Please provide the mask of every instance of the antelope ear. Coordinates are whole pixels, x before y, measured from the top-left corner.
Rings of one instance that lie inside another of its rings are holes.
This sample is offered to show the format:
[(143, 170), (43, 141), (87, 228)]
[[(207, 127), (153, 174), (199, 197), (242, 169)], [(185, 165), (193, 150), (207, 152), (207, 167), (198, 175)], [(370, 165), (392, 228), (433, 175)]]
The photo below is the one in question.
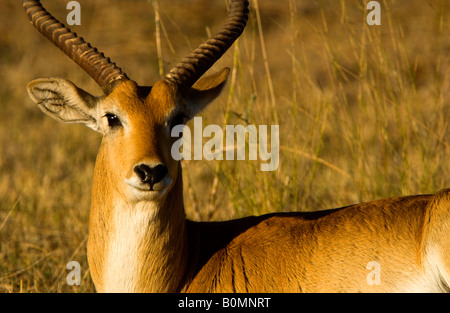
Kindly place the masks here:
[(59, 78), (42, 78), (34, 80), (27, 85), (27, 90), (30, 97), (44, 113), (61, 122), (68, 123), (81, 123), (95, 130), (100, 132), (100, 126), (97, 120), (95, 109), (98, 99), (75, 85), (71, 81)]
[(229, 68), (225, 68), (220, 71), (214, 74), (201, 78), (188, 90), (184, 96), (184, 98), (187, 104), (187, 115), (192, 118), (196, 115), (202, 110), (218, 96), (221, 92), (226, 83), (230, 70)]

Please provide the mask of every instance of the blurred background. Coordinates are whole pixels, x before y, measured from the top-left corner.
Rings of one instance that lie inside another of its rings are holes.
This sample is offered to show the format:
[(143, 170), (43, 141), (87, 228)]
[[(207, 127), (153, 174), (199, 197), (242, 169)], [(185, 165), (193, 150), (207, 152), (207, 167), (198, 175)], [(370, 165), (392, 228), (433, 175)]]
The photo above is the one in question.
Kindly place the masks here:
[[(260, 172), (260, 161), (183, 161), (186, 214), (193, 220), (222, 220), (277, 211), (314, 211), (382, 198), (423, 193), (433, 193), (450, 186), (450, 78), (449, 65), (450, 57), (449, 2), (445, 0), (381, 1), (381, 26), (368, 26), (366, 1), (250, 0), (251, 10), (248, 25), (240, 39), (210, 71), (214, 71), (226, 66), (232, 68), (232, 75), (222, 95), (203, 114), (203, 124), (280, 125), (280, 163), (277, 172)], [(101, 91), (94, 81), (41, 35), (28, 21), (19, 1), (2, 1), (0, 8), (0, 292), (93, 292), (86, 255), (91, 184), (95, 159), (101, 139), (100, 135), (80, 125), (63, 125), (42, 114), (27, 96), (27, 82), (40, 77), (60, 77), (70, 79), (81, 88), (100, 96)], [(151, 85), (182, 58), (220, 28), (227, 15), (227, 0), (129, 0), (79, 0), (81, 7), (81, 25), (69, 27), (107, 55), (133, 79), (142, 85)], [(80, 286), (66, 285), (66, 265), (70, 260), (81, 264), (82, 281)], [(43, 5), (61, 22), (66, 23), (68, 1), (44, 1)]]

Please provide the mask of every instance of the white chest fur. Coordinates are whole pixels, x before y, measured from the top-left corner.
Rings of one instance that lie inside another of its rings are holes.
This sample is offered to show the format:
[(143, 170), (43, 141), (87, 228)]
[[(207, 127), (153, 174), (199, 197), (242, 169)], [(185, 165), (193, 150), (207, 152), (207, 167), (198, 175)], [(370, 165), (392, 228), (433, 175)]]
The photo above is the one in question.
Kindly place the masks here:
[(139, 278), (142, 273), (141, 254), (143, 253), (142, 249), (147, 246), (151, 239), (151, 227), (155, 212), (152, 208), (140, 206), (135, 206), (131, 207), (115, 207), (112, 218), (113, 224), (113, 232), (108, 243), (105, 267), (104, 272), (105, 292), (133, 292), (138, 291), (138, 286)]

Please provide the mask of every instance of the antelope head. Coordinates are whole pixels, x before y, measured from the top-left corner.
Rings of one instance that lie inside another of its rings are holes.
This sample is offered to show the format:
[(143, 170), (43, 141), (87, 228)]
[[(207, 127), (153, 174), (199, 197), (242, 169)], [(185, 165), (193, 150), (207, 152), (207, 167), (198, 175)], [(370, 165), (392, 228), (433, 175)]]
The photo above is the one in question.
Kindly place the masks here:
[[(153, 203), (155, 207), (168, 207), (167, 202), (177, 203), (177, 207), (182, 207), (181, 168), (179, 162), (173, 159), (170, 152), (173, 140), (170, 135), (173, 126), (187, 122), (219, 95), (228, 77), (229, 69), (225, 68), (217, 73), (206, 77), (201, 77), (228, 49), (241, 34), (246, 24), (248, 13), (248, 1), (231, 0), (229, 15), (224, 25), (216, 35), (203, 43), (186, 57), (163, 78), (151, 87), (140, 86), (126, 75), (120, 68), (87, 42), (62, 24), (43, 8), (39, 1), (23, 0), (23, 6), (29, 19), (36, 28), (90, 75), (97, 82), (104, 92), (102, 96), (93, 96), (80, 88), (70, 81), (62, 78), (42, 78), (30, 82), (27, 87), (29, 95), (42, 111), (59, 121), (67, 123), (82, 123), (103, 135), (96, 163), (93, 184), (90, 224), (90, 242), (103, 242), (92, 245), (90, 256), (91, 273), (98, 289), (104, 284), (101, 272), (107, 257), (95, 255), (102, 245), (108, 245), (108, 239), (117, 227), (107, 221), (112, 218), (111, 208), (121, 206), (117, 203), (135, 204), (140, 202)], [(106, 228), (102, 233), (97, 230), (102, 227)], [(134, 253), (130, 247), (130, 253)]]
[(35, 27), (88, 73), (103, 89), (104, 95), (97, 97), (86, 92), (68, 80), (59, 78), (48, 78), (33, 80), (27, 87), (29, 95), (42, 111), (57, 120), (68, 123), (81, 123), (103, 134), (103, 139), (100, 154), (108, 165), (109, 175), (117, 189), (131, 201), (150, 200), (165, 195), (177, 180), (179, 167), (170, 155), (170, 129), (177, 124), (184, 124), (218, 96), (227, 79), (229, 70), (226, 68), (214, 75), (200, 78), (227, 50), (244, 29), (247, 17), (247, 1), (231, 1), (230, 15), (224, 26), (215, 37), (207, 40), (170, 71), (166, 76), (151, 87), (141, 87), (106, 57), (51, 16), (42, 6), (39, 1), (23, 1), (23, 5), (29, 18)]

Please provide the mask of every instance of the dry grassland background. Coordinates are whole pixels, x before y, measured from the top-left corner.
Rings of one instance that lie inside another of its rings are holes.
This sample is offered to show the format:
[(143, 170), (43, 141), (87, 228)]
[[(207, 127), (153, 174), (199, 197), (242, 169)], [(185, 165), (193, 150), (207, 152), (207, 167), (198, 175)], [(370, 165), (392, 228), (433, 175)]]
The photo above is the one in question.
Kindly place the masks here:
[[(450, 78), (449, 67), (450, 55), (449, 2), (445, 0), (381, 1), (381, 26), (367, 26), (365, 1), (267, 0), (250, 0), (251, 10), (248, 26), (238, 43), (214, 66), (213, 71), (226, 66), (233, 68), (232, 77), (220, 98), (202, 114), (204, 123), (231, 124), (280, 125), (280, 163), (277, 172), (260, 172), (258, 161), (183, 161), (186, 212), (189, 218), (197, 220), (220, 220), (277, 211), (308, 211), (326, 209), (386, 197), (435, 192), (450, 185)], [(1, 1), (0, 9), (0, 292), (94, 292), (86, 257), (91, 182), (100, 135), (82, 126), (60, 124), (41, 113), (28, 97), (25, 87), (28, 82), (38, 77), (59, 77), (68, 78), (89, 92), (100, 95), (101, 91), (94, 81), (32, 27), (25, 16), (20, 1)], [(79, 0), (81, 7), (81, 26), (70, 26), (114, 61), (133, 79), (143, 85), (150, 85), (160, 78), (160, 64), (167, 70), (220, 27), (227, 15), (227, 2), (223, 0), (159, 0), (162, 56), (158, 58), (155, 31), (155, 11), (150, 0)], [(67, 286), (65, 265), (72, 260), (81, 263), (82, 286)], [(65, 0), (46, 1), (42, 3), (63, 23), (68, 12)]]

